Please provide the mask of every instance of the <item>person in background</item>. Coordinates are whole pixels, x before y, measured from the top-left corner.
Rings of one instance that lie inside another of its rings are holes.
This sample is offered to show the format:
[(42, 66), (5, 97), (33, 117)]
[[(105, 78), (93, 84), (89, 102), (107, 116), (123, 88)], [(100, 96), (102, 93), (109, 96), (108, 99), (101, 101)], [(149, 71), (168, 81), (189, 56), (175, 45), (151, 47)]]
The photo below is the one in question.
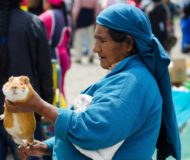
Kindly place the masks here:
[(150, 20), (152, 27), (153, 32), (163, 46), (167, 51), (169, 54), (170, 49), (168, 47), (167, 39), (170, 33), (171, 29), (171, 21), (170, 23), (171, 17), (170, 19), (171, 14), (168, 6), (161, 0), (152, 0), (152, 1), (146, 8), (145, 12), (148, 16)]
[(166, 3), (166, 5), (169, 9), (170, 14), (168, 24), (168, 39), (166, 43), (168, 43), (168, 52), (172, 51), (171, 50), (175, 45), (177, 41), (177, 38), (175, 34), (175, 17), (179, 15), (180, 12), (179, 5), (178, 5), (170, 0), (162, 0), (165, 5)]
[(136, 7), (140, 9), (141, 9), (141, 0), (128, 0), (127, 3)]
[(188, 2), (190, 2), (190, 0), (182, 0), (178, 1), (180, 8), (183, 9), (184, 5)]
[(27, 0), (22, 0), (20, 5), (21, 9), (25, 10), (23, 11), (28, 11)]
[(72, 12), (72, 16), (74, 32), (73, 47), (75, 52), (76, 60), (74, 60), (78, 63), (80, 63), (82, 62), (83, 50), (83, 41), (87, 39), (88, 56), (88, 60), (90, 63), (94, 63), (93, 62), (94, 55), (92, 49), (94, 43), (94, 39), (93, 35), (94, 31), (94, 26), (95, 18), (97, 14), (100, 10), (100, 5), (98, 1), (99, 0), (74, 0)]
[(50, 47), (51, 49), (51, 58), (54, 60), (58, 61), (58, 64), (60, 64), (61, 72), (61, 85), (60, 89), (62, 94), (65, 96), (64, 87), (65, 74), (70, 67), (71, 63), (70, 58), (70, 48), (69, 44), (70, 40), (71, 29), (69, 26), (68, 21), (67, 12), (65, 4), (63, 0), (43, 0), (43, 8), (45, 11), (38, 17), (44, 22), (46, 29)]
[[(42, 22), (38, 17), (30, 13), (24, 11), (20, 9), (21, 0), (0, 0), (0, 64), (0, 89), (7, 80), (11, 76), (16, 76), (25, 75), (29, 77), (30, 81), (34, 88), (43, 99), (51, 104), (53, 97), (52, 73), (50, 52), (47, 38), (45, 28)], [(18, 155), (16, 152), (17, 147), (3, 127), (3, 121), (0, 121), (0, 160), (6, 160), (8, 152), (9, 146), (10, 148), (15, 160), (18, 160)], [(41, 122), (41, 116), (36, 114), (37, 125), (35, 135), (35, 139), (43, 140)], [(1, 89), (0, 90), (0, 114), (2, 114), (4, 109), (3, 105), (4, 103), (4, 97)]]
[(190, 53), (190, 1), (185, 3), (184, 2), (183, 8), (183, 12), (182, 16), (180, 20), (180, 25), (182, 33), (181, 49), (183, 53)]
[[(43, 142), (36, 141), (36, 144), (27, 147), (21, 146), (19, 150), (25, 158), (30, 155), (42, 156), (43, 155), (52, 155), (53, 159), (66, 160), (90, 160), (90, 158), (83, 154), (82, 150), (96, 151), (110, 147), (121, 142), (123, 142), (111, 159), (116, 160), (151, 160), (157, 146), (157, 159), (161, 160), (165, 159), (170, 155), (179, 160), (181, 159), (181, 153), (179, 131), (177, 125), (171, 92), (171, 85), (168, 68), (170, 60), (166, 52), (156, 37), (153, 35), (148, 17), (139, 8), (126, 4), (115, 4), (103, 10), (96, 18), (95, 39), (95, 44), (93, 50), (99, 57), (101, 67), (110, 71), (105, 77), (90, 86), (80, 94), (91, 96), (92, 100), (86, 110), (82, 112), (77, 112), (71, 109), (59, 109), (44, 101), (36, 93), (30, 100), (24, 104), (6, 102), (9, 112), (29, 111), (33, 111), (38, 113), (51, 120), (55, 125), (55, 136)], [(76, 149), (76, 145), (80, 150)]]
[(141, 10), (145, 11), (147, 6), (149, 6), (150, 3), (151, 5), (152, 1), (153, 0), (141, 0)]
[(106, 8), (111, 5), (115, 4), (116, 2), (116, 0), (99, 0), (100, 5), (101, 9), (102, 10)]
[(42, 0), (27, 0), (28, 11), (36, 15), (40, 15), (43, 11), (42, 4)]
[[(68, 22), (71, 29), (72, 27), (72, 12), (73, 4), (74, 0), (66, 0), (64, 1), (65, 3), (68, 16)], [(72, 41), (72, 36), (71, 38), (71, 43)]]
[(170, 0), (162, 0), (168, 7), (170, 11), (171, 15), (170, 17), (171, 27), (171, 32), (175, 33), (173, 32), (175, 32), (174, 29), (174, 20), (176, 19), (173, 19), (177, 16), (179, 16), (180, 10), (179, 5), (178, 4), (173, 2)]

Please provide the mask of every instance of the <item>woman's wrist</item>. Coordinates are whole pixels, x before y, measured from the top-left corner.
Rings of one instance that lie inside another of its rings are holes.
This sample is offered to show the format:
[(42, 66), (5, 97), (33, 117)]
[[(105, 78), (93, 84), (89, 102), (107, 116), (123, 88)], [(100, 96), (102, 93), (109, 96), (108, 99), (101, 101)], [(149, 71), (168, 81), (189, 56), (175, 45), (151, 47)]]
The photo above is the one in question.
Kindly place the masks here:
[(44, 146), (44, 156), (52, 155), (51, 154), (51, 152), (47, 144), (43, 142)]
[(53, 122), (56, 120), (58, 113), (58, 108), (48, 103), (42, 99), (41, 100), (41, 101), (37, 113), (43, 116)]

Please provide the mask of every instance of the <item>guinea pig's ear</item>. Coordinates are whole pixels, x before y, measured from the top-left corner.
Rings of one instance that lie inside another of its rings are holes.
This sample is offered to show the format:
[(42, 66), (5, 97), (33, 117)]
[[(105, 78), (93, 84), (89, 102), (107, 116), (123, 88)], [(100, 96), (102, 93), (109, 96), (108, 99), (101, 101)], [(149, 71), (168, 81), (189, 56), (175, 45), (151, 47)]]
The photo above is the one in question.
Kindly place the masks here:
[(8, 80), (9, 82), (13, 81), (14, 77), (12, 76), (11, 77), (10, 76)]
[(20, 76), (21, 83), (22, 81), (24, 84), (28, 84), (29, 82), (29, 78), (26, 76)]

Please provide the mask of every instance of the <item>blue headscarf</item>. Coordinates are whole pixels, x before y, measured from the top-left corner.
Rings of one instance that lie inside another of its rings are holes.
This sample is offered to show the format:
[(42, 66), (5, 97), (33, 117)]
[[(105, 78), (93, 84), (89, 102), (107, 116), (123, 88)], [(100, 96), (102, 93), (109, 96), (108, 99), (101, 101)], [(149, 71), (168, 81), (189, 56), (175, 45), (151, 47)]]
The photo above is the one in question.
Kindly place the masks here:
[(171, 88), (171, 84), (169, 76), (168, 67), (170, 60), (166, 52), (156, 37), (153, 35), (150, 22), (146, 15), (139, 9), (130, 5), (124, 4), (116, 4), (109, 7), (104, 10), (97, 16), (96, 21), (97, 24), (104, 26), (108, 28), (128, 33), (130, 35), (134, 38), (137, 47), (138, 53), (140, 57), (149, 70), (154, 76), (158, 84), (163, 101), (163, 105), (162, 122), (161, 128), (157, 144), (157, 158), (162, 160), (171, 155), (175, 157), (176, 159), (181, 160), (181, 150), (179, 134), (179, 130), (177, 125), (175, 112), (173, 103), (172, 99)]

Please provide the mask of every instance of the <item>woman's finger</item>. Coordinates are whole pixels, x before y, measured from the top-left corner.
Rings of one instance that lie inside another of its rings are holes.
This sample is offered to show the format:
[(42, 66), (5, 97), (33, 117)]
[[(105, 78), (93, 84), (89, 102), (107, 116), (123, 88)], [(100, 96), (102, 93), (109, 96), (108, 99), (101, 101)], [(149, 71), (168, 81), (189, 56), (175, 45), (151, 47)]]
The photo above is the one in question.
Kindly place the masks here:
[(44, 143), (39, 141), (35, 140), (33, 144), (26, 147), (26, 154), (29, 155), (38, 156), (49, 155), (50, 153), (49, 149), (48, 148), (47, 144)]
[(40, 157), (44, 155), (44, 152), (42, 151), (41, 150), (38, 146), (38, 149), (36, 146), (36, 148), (33, 146), (28, 146), (26, 149), (26, 154), (29, 156), (35, 156)]
[(16, 107), (13, 102), (8, 101), (10, 100), (5, 99), (6, 109), (10, 112), (19, 112), (19, 107)]
[(27, 160), (27, 155), (25, 153), (21, 152), (19, 152), (18, 155), (20, 160)]
[(23, 107), (23, 104), (18, 102), (14, 102), (16, 103), (10, 101), (6, 99), (5, 100), (6, 106), (8, 111), (11, 112), (16, 112), (14, 113), (23, 112), (27, 112), (30, 110), (26, 107)]
[(18, 145), (18, 150), (19, 152), (23, 152), (25, 147), (21, 145), (19, 147)]
[(24, 146), (20, 146), (18, 147), (18, 151), (19, 159), (22, 160), (27, 160), (27, 156), (25, 151), (25, 147)]

